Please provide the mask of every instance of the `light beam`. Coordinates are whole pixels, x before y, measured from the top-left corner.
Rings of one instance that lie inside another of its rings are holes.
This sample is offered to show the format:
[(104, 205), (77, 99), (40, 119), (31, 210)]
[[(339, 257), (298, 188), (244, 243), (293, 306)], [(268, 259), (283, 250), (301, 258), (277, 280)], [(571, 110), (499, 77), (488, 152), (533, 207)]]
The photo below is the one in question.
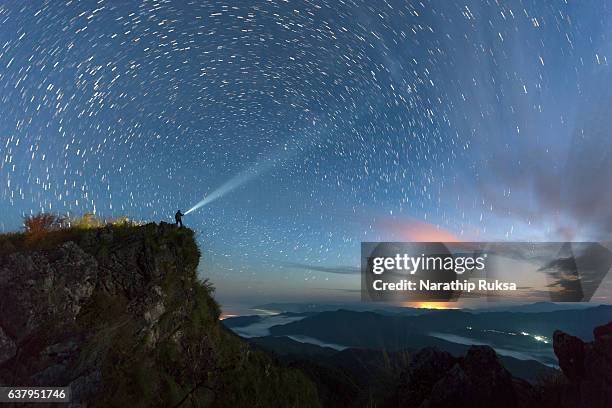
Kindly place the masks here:
[[(237, 188), (256, 178), (269, 172), (275, 165), (280, 164), (292, 158), (297, 154), (306, 150), (307, 144), (311, 144), (318, 139), (318, 133), (315, 129), (314, 135), (308, 135), (312, 137), (304, 137), (291, 147), (285, 145), (284, 150), (275, 156), (270, 156), (254, 164), (236, 175), (209, 194), (188, 210), (185, 214), (186, 215), (223, 197)], [(313, 126), (317, 123), (313, 121)]]

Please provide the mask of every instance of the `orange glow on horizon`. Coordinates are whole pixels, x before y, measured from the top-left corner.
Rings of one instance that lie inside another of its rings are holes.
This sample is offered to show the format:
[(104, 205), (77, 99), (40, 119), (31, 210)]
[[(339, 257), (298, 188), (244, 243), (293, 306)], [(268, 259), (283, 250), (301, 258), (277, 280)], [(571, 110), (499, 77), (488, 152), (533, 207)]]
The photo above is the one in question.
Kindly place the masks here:
[(404, 219), (400, 220), (394, 219), (392, 220), (383, 220), (380, 225), (387, 230), (397, 235), (402, 240), (412, 242), (453, 242), (457, 243), (463, 241), (450, 231), (430, 223), (414, 219)]
[(455, 303), (441, 302), (418, 302), (414, 303), (408, 302), (402, 304), (403, 307), (407, 307), (427, 309), (445, 310), (452, 309), (459, 309)]

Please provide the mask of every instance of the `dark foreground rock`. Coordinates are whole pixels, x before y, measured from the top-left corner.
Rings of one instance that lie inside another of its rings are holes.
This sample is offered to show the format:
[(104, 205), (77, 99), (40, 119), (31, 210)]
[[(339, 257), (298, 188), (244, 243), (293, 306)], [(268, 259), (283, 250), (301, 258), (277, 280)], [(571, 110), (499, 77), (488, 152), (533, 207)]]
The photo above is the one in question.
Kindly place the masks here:
[(564, 395), (561, 401), (562, 406), (566, 407), (603, 408), (612, 406), (612, 321), (606, 325), (600, 326), (594, 329), (594, 342), (584, 342), (580, 339), (560, 331), (555, 331), (553, 337), (555, 354), (559, 360), (559, 364), (570, 384), (564, 389)]
[(587, 342), (561, 331), (556, 331), (553, 336), (553, 346), (562, 372), (542, 377), (535, 386), (514, 377), (502, 366), (493, 349), (487, 346), (472, 346), (464, 357), (454, 357), (448, 353), (432, 348), (426, 348), (414, 354), (408, 367), (401, 376), (397, 389), (386, 405), (392, 407), (444, 408), (449, 407), (508, 407), (601, 408), (612, 407), (612, 322), (594, 329), (594, 341)]
[(415, 354), (409, 366), (403, 374), (396, 393), (387, 404), (388, 406), (429, 408), (452, 407), (530, 407), (535, 405), (535, 397), (531, 386), (525, 381), (513, 378), (500, 362), (494, 350), (487, 346), (472, 346), (464, 357), (457, 358), (448, 353), (432, 348), (425, 348)]
[(211, 294), (211, 287), (197, 279), (196, 270), (200, 255), (191, 230), (162, 223), (142, 226), (119, 226), (88, 230), (64, 230), (51, 232), (40, 242), (32, 244), (18, 235), (0, 243), (0, 386), (71, 386), (73, 403), (91, 406), (287, 406), (302, 407), (318, 405), (316, 388), (300, 371), (277, 367), (264, 353), (254, 351), (243, 341), (230, 333), (218, 323), (219, 309)]

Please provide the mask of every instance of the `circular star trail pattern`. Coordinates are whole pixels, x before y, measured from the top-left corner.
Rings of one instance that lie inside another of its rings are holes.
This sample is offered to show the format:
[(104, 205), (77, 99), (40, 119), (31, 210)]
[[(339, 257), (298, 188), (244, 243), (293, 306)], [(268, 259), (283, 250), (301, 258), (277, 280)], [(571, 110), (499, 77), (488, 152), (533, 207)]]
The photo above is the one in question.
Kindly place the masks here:
[[(225, 277), (252, 275), (253, 285), (273, 275), (288, 283), (334, 278), (308, 265), (355, 265), (361, 240), (407, 238), (398, 228), (428, 228), (464, 239), (515, 239), (541, 237), (585, 225), (609, 225), (603, 232), (594, 227), (585, 232), (594, 239), (612, 230), (609, 212), (584, 220), (583, 203), (553, 204), (575, 190), (550, 187), (567, 181), (567, 160), (588, 139), (592, 115), (602, 119), (601, 128), (610, 130), (604, 116), (594, 111), (608, 77), (609, 9), (604, 1), (584, 5), (556, 2), (333, 1), (189, 2), (185, 1), (6, 2), (0, 6), (0, 138), (1, 226), (6, 230), (18, 229), (22, 215), (42, 211), (76, 215), (94, 211), (101, 217), (127, 216), (139, 220), (170, 220), (178, 208), (185, 210), (240, 172), (270, 160), (275, 165), (233, 192), (184, 218), (199, 234), (209, 271)], [(609, 152), (610, 140), (595, 137), (598, 151)], [(602, 158), (598, 174), (610, 175), (610, 159)], [(605, 201), (606, 195), (591, 191), (588, 201)], [(302, 264), (288, 268), (286, 261)]]

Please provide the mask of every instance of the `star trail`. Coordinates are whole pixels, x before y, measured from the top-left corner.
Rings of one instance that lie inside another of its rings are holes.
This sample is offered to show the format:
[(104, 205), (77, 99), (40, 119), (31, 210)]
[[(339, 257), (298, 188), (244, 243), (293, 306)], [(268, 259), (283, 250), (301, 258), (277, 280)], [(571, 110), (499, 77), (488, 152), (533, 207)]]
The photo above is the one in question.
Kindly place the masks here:
[[(605, 1), (583, 3), (568, 1), (226, 1), (64, 1), (26, 2), (9, 0), (0, 5), (0, 227), (5, 231), (19, 229), (23, 215), (42, 211), (78, 215), (91, 211), (104, 218), (126, 216), (134, 220), (172, 222), (176, 209), (187, 211), (210, 193), (216, 199), (183, 219), (197, 233), (203, 252), (201, 271), (217, 285), (222, 300), (246, 294), (254, 296), (346, 296), (347, 274), (320, 271), (358, 265), (360, 241), (450, 238), (470, 240), (591, 240), (612, 238), (612, 165), (609, 106), (612, 101), (610, 66), (610, 5)], [(234, 180), (230, 194), (218, 194)]]

